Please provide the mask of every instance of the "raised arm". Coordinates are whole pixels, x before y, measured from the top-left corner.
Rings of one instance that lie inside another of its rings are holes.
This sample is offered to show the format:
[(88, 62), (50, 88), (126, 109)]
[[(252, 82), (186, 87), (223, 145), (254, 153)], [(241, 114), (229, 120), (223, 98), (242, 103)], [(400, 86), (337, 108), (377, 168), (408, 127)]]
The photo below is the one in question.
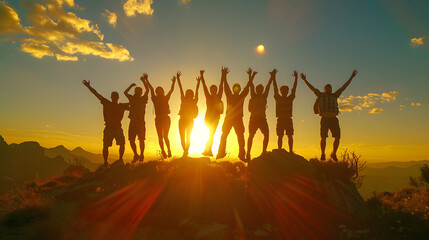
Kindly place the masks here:
[[(218, 92), (217, 95), (219, 99), (221, 99), (223, 95), (223, 91), (224, 85), (223, 87), (224, 81), (225, 80), (223, 76), (221, 76), (221, 80), (218, 88)], [(226, 79), (226, 76), (225, 77)]]
[(206, 99), (207, 97), (209, 94), (209, 93), (204, 77), (204, 72), (205, 72), (204, 70), (200, 70), (200, 81), (202, 81), (203, 85), (203, 89)]
[(181, 98), (184, 98), (184, 93), (180, 78), (180, 77), (182, 74), (179, 70), (176, 75), (177, 80), (178, 84), (180, 90)]
[(195, 93), (195, 98), (194, 96), (195, 101), (198, 101), (198, 92), (201, 80), (201, 77), (198, 77), (196, 78), (197, 82)]
[(277, 69), (274, 69), (271, 73), (270, 71), (270, 75), (271, 75), (266, 87), (265, 86), (265, 90), (263, 94), (264, 94), (265, 98), (267, 98), (269, 94), (270, 88), (274, 78), (275, 78), (275, 74), (277, 73)]
[(132, 87), (136, 86), (135, 82), (134, 84), (133, 82), (124, 92), (125, 96), (129, 99), (133, 96), (130, 94), (129, 95), (129, 91), (130, 91)]
[[(252, 79), (252, 75), (253, 71), (252, 68), (247, 68), (249, 69), (245, 72), (248, 74), (248, 80), (249, 78), (248, 83), (252, 82), (251, 83), (249, 86), (250, 91), (251, 95), (251, 97), (254, 97), (255, 93), (256, 95), (255, 91), (253, 81), (250, 81), (254, 79)], [(247, 88), (247, 85), (246, 86)]]
[(354, 70), (351, 75), (348, 81), (339, 89), (334, 93), (339, 96), (349, 85), (354, 77), (357, 75), (357, 70)]
[(313, 86), (307, 81), (306, 76), (305, 74), (301, 73), (301, 78), (309, 88), (310, 90), (314, 92), (316, 96), (319, 96), (321, 92)]
[(276, 79), (276, 77), (274, 77), (273, 80), (274, 94), (274, 98), (276, 98), (280, 96), (279, 94), (278, 87)]
[(149, 91), (148, 85), (145, 80), (146, 78), (147, 80), (148, 76), (146, 73), (143, 73), (143, 75), (140, 79), (142, 82), (145, 88), (144, 96), (147, 96)]
[(254, 71), (253, 72), (251, 76), (250, 78), (249, 76), (249, 80), (247, 84), (240, 95), (240, 96), (245, 97), (248, 95), (249, 91), (249, 90), (251, 87), (252, 85), (253, 87), (253, 80), (255, 76), (258, 73)]
[(174, 75), (172, 79), (171, 78), (172, 82), (171, 87), (169, 92), (168, 92), (166, 96), (168, 99), (170, 98), (172, 93), (173, 93), (174, 89), (174, 85), (176, 81), (176, 77)]
[(222, 65), (222, 76), (224, 84), (225, 93), (227, 97), (231, 96), (232, 94), (229, 84), (227, 80), (227, 74), (229, 73), (229, 69), (227, 67), (223, 67)]
[(105, 100), (105, 98), (101, 95), (90, 85), (90, 81), (84, 80), (82, 82), (90, 91), (92, 93), (101, 101)]
[(291, 92), (291, 96), (295, 97), (296, 90), (297, 86), (298, 72), (295, 70), (292, 75), (293, 77), (294, 75), (294, 82)]
[(154, 97), (155, 95), (154, 89), (152, 85), (150, 83), (147, 76), (145, 78), (144, 76), (142, 81), (146, 82), (147, 85), (150, 91), (151, 95), (151, 97)]

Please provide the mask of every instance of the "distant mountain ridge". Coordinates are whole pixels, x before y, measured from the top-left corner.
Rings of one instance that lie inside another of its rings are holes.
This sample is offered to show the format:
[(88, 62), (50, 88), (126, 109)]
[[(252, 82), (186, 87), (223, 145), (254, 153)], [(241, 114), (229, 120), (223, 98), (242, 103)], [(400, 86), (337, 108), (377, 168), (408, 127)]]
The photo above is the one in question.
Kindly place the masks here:
[(94, 154), (87, 151), (86, 151), (80, 147), (76, 148), (72, 150), (69, 150), (62, 145), (52, 148), (45, 148), (44, 152), (46, 156), (51, 157), (55, 157), (59, 156), (63, 157), (66, 162), (70, 164), (74, 164), (76, 160), (77, 161), (82, 161), (84, 166), (93, 171), (94, 170), (102, 163), (103, 163), (103, 156), (100, 154)]

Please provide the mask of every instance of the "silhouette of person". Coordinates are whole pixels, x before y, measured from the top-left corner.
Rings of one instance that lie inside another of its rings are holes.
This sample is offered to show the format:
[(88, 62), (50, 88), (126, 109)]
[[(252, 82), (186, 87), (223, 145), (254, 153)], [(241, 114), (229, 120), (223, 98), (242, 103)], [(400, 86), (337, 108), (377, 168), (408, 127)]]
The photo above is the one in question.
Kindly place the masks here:
[(276, 130), (278, 138), (278, 149), (281, 149), (283, 144), (283, 138), (285, 131), (288, 138), (289, 152), (293, 154), (293, 137), (294, 131), (292, 117), (293, 100), (295, 99), (295, 91), (296, 93), (298, 74), (295, 70), (292, 75), (294, 78), (294, 83), (290, 95), (288, 96), (289, 86), (280, 86), (280, 95), (279, 93), (275, 75), (273, 80), (274, 90), (274, 98), (276, 102), (276, 111), (277, 123)]
[(125, 139), (121, 123), (125, 110), (129, 109), (129, 103), (118, 103), (119, 97), (118, 92), (111, 92), (111, 101), (105, 98), (101, 95), (90, 85), (90, 81), (83, 80), (83, 84), (98, 98), (103, 106), (103, 115), (105, 123), (105, 127), (103, 133), (103, 150), (104, 166), (108, 168), (108, 149), (112, 144), (114, 138), (119, 146), (119, 160), (123, 161), (123, 157), (125, 149)]
[(210, 92), (208, 89), (204, 77), (204, 70), (200, 70), (200, 77), (203, 84), (203, 88), (206, 100), (206, 106), (205, 123), (209, 130), (209, 138), (206, 144), (205, 149), (202, 155), (207, 156), (213, 156), (212, 149), (214, 135), (217, 129), (220, 120), (220, 116), (223, 112), (223, 104), (222, 100), (224, 75), (222, 74), (221, 80), (219, 86), (219, 91), (216, 85), (210, 85)]
[(183, 156), (187, 158), (189, 151), (191, 135), (194, 123), (194, 119), (198, 116), (198, 105), (197, 107), (198, 99), (198, 91), (201, 79), (201, 77), (197, 77), (197, 82), (196, 89), (194, 97), (194, 92), (190, 89), (186, 90), (186, 93), (184, 93), (181, 82), (180, 77), (182, 74), (179, 70), (176, 75), (178, 84), (180, 90), (181, 98), (181, 103), (179, 113), (180, 118), (178, 124), (180, 137), (181, 139), (181, 144), (184, 151)]
[[(157, 87), (155, 91), (153, 87), (150, 83), (147, 76), (142, 80), (145, 81), (150, 90), (151, 96), (155, 111), (155, 124), (157, 132), (159, 145), (161, 149), (161, 153), (163, 158), (171, 157), (172, 156), (171, 152), (170, 143), (168, 136), (169, 131), (171, 122), (169, 115), (170, 114), (169, 103), (170, 97), (174, 90), (174, 85), (177, 77), (173, 77), (171, 87), (169, 92), (165, 95), (163, 87)], [(164, 140), (168, 151), (168, 156), (165, 151), (164, 146)]]
[(227, 109), (225, 119), (222, 128), (222, 134), (219, 147), (219, 150), (216, 158), (218, 159), (222, 158), (226, 156), (226, 141), (229, 134), (233, 127), (237, 136), (239, 148), (239, 159), (245, 162), (245, 145), (244, 134), (245, 130), (243, 122), (243, 109), (244, 101), (249, 92), (250, 85), (253, 79), (251, 75), (249, 75), (249, 81), (241, 93), (241, 85), (236, 82), (233, 86), (232, 92), (226, 77), (230, 69), (222, 67), (222, 77), (224, 80), (224, 86), (225, 94), (227, 98)]
[[(130, 107), (129, 114), (130, 121), (128, 135), (129, 142), (134, 154), (134, 157), (132, 163), (134, 163), (138, 161), (142, 162), (144, 160), (145, 138), (145, 115), (146, 105), (148, 102), (148, 94), (149, 90), (144, 78), (147, 78), (147, 74), (142, 74), (144, 75), (140, 78), (144, 85), (145, 89), (144, 95), (141, 87), (136, 87), (136, 83), (132, 83), (124, 92), (125, 96), (128, 98)], [(138, 135), (140, 146), (140, 156), (137, 151), (135, 140)], [(134, 95), (128, 94), (132, 87), (135, 87), (134, 91)]]
[[(266, 117), (266, 112), (267, 100), (271, 84), (275, 75), (277, 71), (275, 68), (270, 74), (271, 75), (264, 92), (264, 88), (262, 84), (256, 85), (256, 91), (252, 80), (250, 87), (251, 98), (249, 102), (248, 110), (251, 113), (249, 123), (249, 135), (247, 144), (247, 148), (246, 161), (250, 162), (251, 158), (251, 154), (250, 154), (253, 142), (253, 138), (259, 128), (264, 136), (263, 143), (263, 150), (262, 154), (265, 154), (267, 149), (269, 138), (269, 129)], [(249, 78), (254, 78), (257, 73), (250, 68), (247, 71)]]
[(336, 116), (339, 114), (338, 103), (337, 101), (341, 94), (348, 86), (356, 75), (358, 71), (354, 70), (349, 79), (343, 86), (333, 93), (332, 92), (332, 86), (329, 84), (325, 85), (323, 93), (311, 85), (307, 80), (305, 74), (301, 73), (301, 78), (309, 88), (309, 89), (313, 91), (317, 97), (317, 105), (318, 113), (321, 117), (320, 128), (321, 142), (320, 140), (321, 154), (321, 160), (326, 160), (325, 154), (326, 140), (328, 136), (328, 131), (330, 130), (333, 138), (334, 138), (333, 146), (333, 150), (331, 154), (331, 160), (338, 161), (336, 154), (339, 146), (341, 136), (339, 122)]

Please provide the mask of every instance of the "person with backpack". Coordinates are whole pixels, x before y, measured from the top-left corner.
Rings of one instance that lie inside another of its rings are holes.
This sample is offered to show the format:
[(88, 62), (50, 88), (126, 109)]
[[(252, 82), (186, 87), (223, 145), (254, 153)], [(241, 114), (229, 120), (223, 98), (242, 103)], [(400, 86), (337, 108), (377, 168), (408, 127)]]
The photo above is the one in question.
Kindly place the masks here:
[(298, 72), (294, 71), (292, 75), (294, 78), (294, 83), (290, 95), (288, 96), (289, 86), (280, 86), (280, 95), (275, 75), (273, 80), (274, 94), (274, 98), (276, 102), (276, 111), (277, 123), (276, 130), (278, 138), (278, 149), (281, 149), (283, 144), (283, 138), (285, 131), (288, 138), (289, 152), (293, 154), (293, 137), (294, 131), (292, 117), (292, 113), (293, 101), (295, 98), (295, 94), (297, 86)]
[(227, 98), (227, 107), (225, 119), (222, 128), (222, 134), (220, 142), (219, 149), (218, 153), (216, 157), (218, 159), (222, 158), (226, 156), (226, 141), (229, 134), (233, 127), (237, 136), (239, 148), (239, 154), (238, 156), (240, 160), (245, 161), (245, 145), (244, 134), (245, 130), (243, 120), (243, 113), (244, 101), (249, 92), (250, 86), (255, 76), (256, 75), (249, 75), (249, 80), (243, 91), (241, 91), (241, 87), (239, 83), (234, 83), (232, 91), (229, 85), (226, 77), (229, 72), (229, 69), (225, 67), (222, 68), (222, 73), (224, 81), (224, 88), (225, 94)]
[(116, 140), (116, 144), (119, 145), (119, 160), (123, 162), (123, 157), (125, 149), (125, 139), (122, 127), (121, 122), (123, 118), (125, 110), (129, 110), (129, 103), (119, 103), (119, 93), (115, 91), (111, 93), (111, 101), (107, 99), (100, 94), (90, 85), (90, 81), (83, 80), (83, 84), (89, 89), (91, 93), (95, 95), (100, 101), (103, 106), (103, 115), (105, 123), (105, 127), (103, 131), (103, 150), (102, 150), (104, 161), (104, 167), (109, 167), (108, 161), (108, 157), (109, 153), (108, 148), (112, 146), (113, 140), (114, 139)]
[(223, 89), (224, 74), (222, 74), (220, 83), (219, 88), (214, 84), (210, 86), (210, 92), (208, 89), (204, 77), (204, 70), (200, 70), (200, 76), (206, 100), (206, 106), (205, 123), (209, 130), (209, 138), (206, 144), (205, 149), (202, 155), (207, 156), (213, 156), (212, 149), (214, 136), (217, 129), (219, 123), (220, 117), (224, 110), (224, 106), (222, 101)]
[(337, 116), (339, 114), (338, 103), (338, 99), (342, 93), (348, 86), (351, 82), (353, 78), (357, 75), (357, 70), (354, 70), (351, 75), (349, 79), (343, 86), (333, 93), (332, 90), (332, 86), (329, 84), (325, 85), (323, 93), (311, 85), (307, 80), (305, 74), (301, 73), (301, 78), (309, 88), (309, 89), (313, 91), (317, 97), (314, 108), (316, 114), (321, 115), (320, 130), (321, 139), (320, 143), (321, 151), (321, 156), (320, 160), (326, 160), (325, 151), (326, 143), (326, 139), (328, 136), (328, 131), (330, 130), (333, 138), (334, 138), (333, 146), (333, 150), (330, 156), (333, 161), (339, 161), (336, 155), (339, 145), (341, 136), (339, 122)]
[[(157, 87), (155, 91), (153, 87), (150, 83), (147, 76), (144, 79), (144, 81), (150, 89), (151, 97), (154, 106), (155, 114), (155, 123), (158, 139), (159, 144), (161, 151), (162, 158), (172, 157), (169, 138), (168, 137), (171, 121), (169, 116), (170, 112), (169, 103), (170, 97), (174, 90), (174, 86), (176, 79), (175, 75), (172, 79), (171, 87), (169, 92), (165, 95), (163, 87)], [(168, 151), (168, 156), (164, 149), (164, 140)]]
[[(251, 98), (249, 102), (248, 109), (251, 114), (249, 121), (249, 135), (247, 145), (247, 149), (246, 160), (248, 163), (251, 159), (251, 150), (254, 136), (259, 128), (264, 136), (263, 143), (263, 149), (262, 154), (266, 154), (269, 138), (269, 129), (266, 117), (267, 100), (270, 88), (274, 78), (277, 71), (275, 68), (270, 74), (270, 78), (264, 92), (264, 85), (260, 84), (256, 86), (256, 92), (253, 82), (251, 83), (250, 88)], [(254, 76), (258, 73), (250, 68), (247, 71), (249, 78)]]
[(198, 116), (198, 105), (197, 107), (198, 99), (198, 91), (201, 80), (201, 77), (197, 77), (197, 82), (196, 89), (194, 97), (194, 92), (190, 89), (186, 90), (186, 93), (184, 93), (181, 82), (180, 77), (182, 74), (179, 70), (176, 76), (181, 96), (181, 102), (180, 109), (179, 113), (180, 117), (178, 125), (179, 127), (179, 132), (181, 140), (181, 144), (184, 151), (183, 157), (187, 157), (188, 155), (191, 142), (190, 141), (194, 123), (194, 119)]
[[(145, 138), (145, 131), (146, 133), (145, 124), (145, 117), (146, 105), (148, 102), (148, 94), (149, 90), (147, 85), (144, 79), (147, 78), (147, 74), (144, 73), (140, 80), (144, 83), (145, 90), (144, 95), (141, 87), (137, 87), (135, 83), (132, 83), (124, 92), (125, 96), (128, 98), (130, 106), (129, 114), (130, 122), (128, 132), (128, 136), (131, 148), (134, 154), (132, 164), (138, 161), (142, 162), (144, 160)], [(135, 140), (138, 135), (140, 150), (140, 156), (137, 152), (137, 148), (136, 145)], [(134, 95), (128, 94), (132, 87), (135, 87), (134, 91)]]

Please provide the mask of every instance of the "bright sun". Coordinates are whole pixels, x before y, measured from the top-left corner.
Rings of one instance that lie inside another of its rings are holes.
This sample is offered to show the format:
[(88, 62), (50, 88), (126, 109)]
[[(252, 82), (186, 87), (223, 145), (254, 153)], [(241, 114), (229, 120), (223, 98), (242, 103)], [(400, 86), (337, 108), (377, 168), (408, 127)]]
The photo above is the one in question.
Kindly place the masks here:
[(261, 44), (256, 47), (256, 51), (260, 54), (265, 54), (266, 50), (265, 52), (265, 48), (264, 45)]
[[(204, 151), (206, 143), (209, 137), (209, 130), (206, 126), (204, 122), (204, 116), (198, 116), (195, 120), (193, 129), (191, 137), (191, 145), (189, 151), (190, 154), (200, 154)], [(220, 134), (219, 128), (214, 137), (214, 141), (212, 150), (214, 155), (217, 153), (220, 140)]]

